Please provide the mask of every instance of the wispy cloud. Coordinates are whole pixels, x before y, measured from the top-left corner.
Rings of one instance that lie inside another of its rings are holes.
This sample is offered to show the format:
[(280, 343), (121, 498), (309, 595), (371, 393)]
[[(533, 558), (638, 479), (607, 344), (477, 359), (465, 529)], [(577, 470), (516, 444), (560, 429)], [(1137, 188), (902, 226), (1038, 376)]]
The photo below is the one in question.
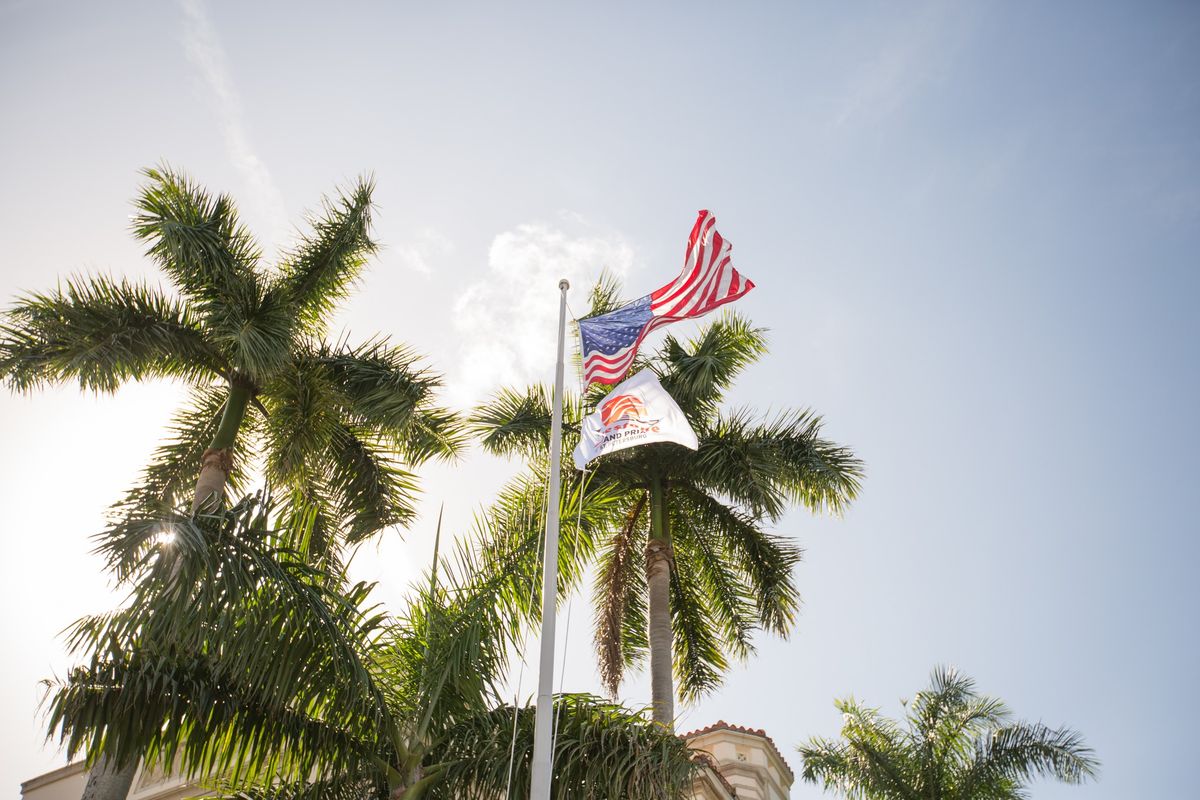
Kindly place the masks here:
[(426, 276), (431, 275), (433, 271), (433, 264), (443, 257), (453, 252), (454, 246), (450, 239), (432, 228), (422, 228), (407, 236), (402, 244), (389, 246), (403, 267)]
[(972, 23), (970, 9), (947, 0), (935, 0), (913, 10), (902, 25), (891, 31), (886, 41), (870, 44), (872, 57), (850, 73), (850, 79), (831, 122), (831, 128), (836, 131), (853, 124), (875, 124), (898, 111), (925, 85), (938, 77), (951, 62)]
[(519, 385), (552, 379), (557, 318), (557, 282), (566, 277), (572, 285), (568, 300), (576, 313), (585, 313), (586, 294), (603, 269), (624, 278), (635, 264), (635, 249), (619, 234), (593, 232), (579, 215), (562, 214), (558, 226), (535, 221), (497, 235), (490, 246), (487, 276), (464, 290), (455, 304), (454, 325), (460, 340), (458, 377), (453, 383), (453, 402), (461, 406), (477, 402), (501, 385)]
[(180, 0), (185, 17), (184, 42), (188, 58), (197, 69), (206, 88), (211, 92), (223, 140), (229, 157), (247, 185), (250, 210), (268, 225), (273, 240), (278, 241), (288, 230), (285, 203), (267, 168), (251, 146), (244, 124), (238, 95), (229, 74), (226, 56), (210, 20), (203, 0)]

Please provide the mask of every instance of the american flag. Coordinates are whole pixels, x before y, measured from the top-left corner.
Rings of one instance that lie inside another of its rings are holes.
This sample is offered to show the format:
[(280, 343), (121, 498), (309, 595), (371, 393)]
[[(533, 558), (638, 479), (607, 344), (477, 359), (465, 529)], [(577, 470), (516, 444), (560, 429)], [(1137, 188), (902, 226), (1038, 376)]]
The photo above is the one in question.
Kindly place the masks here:
[(583, 348), (585, 383), (617, 384), (633, 362), (639, 345), (650, 332), (661, 326), (684, 319), (699, 317), (724, 304), (740, 298), (754, 287), (753, 282), (740, 275), (731, 263), (731, 244), (715, 230), (716, 220), (711, 212), (702, 209), (689, 236), (683, 268), (678, 278), (650, 294), (609, 313), (579, 320), (578, 324)]

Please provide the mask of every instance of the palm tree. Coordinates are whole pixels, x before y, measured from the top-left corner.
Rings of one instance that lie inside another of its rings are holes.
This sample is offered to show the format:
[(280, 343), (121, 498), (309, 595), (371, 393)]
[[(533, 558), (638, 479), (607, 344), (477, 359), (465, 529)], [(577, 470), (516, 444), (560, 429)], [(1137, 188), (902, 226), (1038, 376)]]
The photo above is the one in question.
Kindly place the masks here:
[(950, 668), (935, 668), (928, 689), (918, 692), (909, 703), (904, 726), (851, 699), (835, 703), (845, 717), (840, 740), (814, 738), (798, 748), (804, 760), (803, 778), (854, 800), (1014, 800), (1027, 797), (1023, 787), (1034, 777), (1049, 776), (1074, 785), (1097, 775), (1098, 762), (1077, 731), (1012, 720), (1011, 713), (1002, 701), (976, 693), (974, 681)]
[(44, 385), (75, 382), (85, 390), (113, 393), (126, 381), (164, 378), (183, 381), (192, 397), (171, 423), (172, 439), (158, 449), (138, 485), (124, 502), (127, 507), (165, 511), (190, 500), (193, 510), (217, 505), (227, 489), (242, 491), (250, 462), (259, 457), (273, 486), (289, 490), (294, 508), (317, 507), (314, 535), (319, 545), (330, 546), (336, 533), (353, 542), (414, 517), (415, 478), (392, 453), (411, 465), (456, 453), (461, 442), (456, 417), (432, 404), (441, 379), (422, 368), (412, 350), (379, 337), (357, 345), (322, 340), (337, 302), (347, 296), (377, 245), (370, 237), (373, 181), (361, 178), (310, 218), (310, 229), (272, 270), (264, 265), (259, 246), (240, 223), (232, 200), (224, 195), (213, 197), (178, 171), (163, 167), (144, 171), (147, 182), (137, 199), (132, 231), (174, 286), (175, 295), (153, 285), (97, 276), (71, 278), (54, 291), (24, 296), (0, 317), (0, 374), (15, 391), (30, 391)]
[[(202, 778), (226, 796), (273, 798), (433, 799), (526, 797), (532, 750), (533, 710), (500, 703), (499, 688), (508, 651), (528, 622), (505, 598), (534, 590), (539, 576), (528, 553), (460, 546), (453, 559), (438, 559), (405, 615), (394, 619), (370, 603), (370, 586), (349, 585), (340, 566), (313, 563), (304, 551), (310, 530), (270, 528), (263, 505), (250, 500), (214, 516), (177, 515), (167, 526), (153, 518), (125, 520), (109, 531), (101, 548), (131, 588), (130, 602), (112, 614), (83, 619), (71, 632), (70, 645), (89, 659), (51, 688), (50, 725), (71, 752), (103, 755), (122, 765), (143, 756), (147, 765)], [(696, 767), (687, 745), (638, 715), (590, 696), (568, 695), (557, 699), (556, 793), (561, 798), (678, 798)]]
[[(259, 458), (272, 485), (288, 490), (292, 513), (315, 508), (312, 552), (321, 557), (335, 557), (338, 541), (357, 542), (388, 526), (408, 523), (415, 515), (416, 476), (391, 454), (397, 452), (409, 466), (456, 453), (460, 445), (458, 421), (432, 402), (441, 379), (422, 368), (411, 350), (380, 337), (356, 346), (322, 339), (337, 302), (347, 296), (377, 244), (370, 237), (373, 182), (362, 178), (310, 218), (310, 229), (273, 270), (264, 266), (259, 246), (239, 221), (233, 201), (225, 195), (213, 197), (182, 174), (164, 167), (144, 171), (147, 182), (137, 200), (132, 232), (174, 285), (176, 296), (152, 285), (98, 276), (71, 278), (55, 291), (24, 296), (0, 318), (0, 374), (14, 390), (29, 391), (48, 384), (77, 382), (82, 389), (112, 393), (128, 380), (175, 379), (189, 385), (191, 398), (170, 423), (172, 438), (157, 450), (139, 482), (123, 501), (124, 510), (167, 510), (190, 501), (193, 513), (219, 507), (228, 489), (242, 491), (251, 461)], [(91, 774), (84, 798), (124, 798), (133, 776), (133, 767), (114, 777), (103, 765)]]
[[(675, 676), (683, 699), (692, 699), (719, 685), (730, 656), (745, 658), (752, 650), (752, 632), (759, 627), (786, 637), (799, 603), (791, 572), (801, 553), (788, 539), (765, 530), (764, 524), (778, 521), (792, 502), (817, 510), (841, 511), (856, 495), (863, 467), (850, 451), (821, 437), (821, 419), (809, 411), (782, 411), (764, 421), (745, 409), (723, 410), (723, 399), (740, 372), (766, 352), (764, 332), (729, 312), (688, 341), (668, 335), (659, 350), (633, 366), (653, 369), (695, 429), (701, 446), (695, 452), (668, 442), (637, 447), (604, 456), (585, 475), (577, 473), (567, 481), (567, 491), (603, 499), (604, 509), (594, 521), (600, 537), (588, 538), (586, 530), (563, 532), (574, 559), (601, 553), (595, 589), (598, 659), (605, 686), (614, 697), (626, 668), (641, 664), (649, 650), (654, 719), (670, 728), (674, 719)], [(508, 511), (522, 506), (540, 508), (525, 495), (541, 486), (551, 421), (549, 389), (536, 386), (526, 390), (505, 390), (474, 414), (470, 424), (490, 453), (526, 457), (533, 473), (506, 491), (499, 504)], [(578, 439), (581, 419), (610, 389), (595, 385), (582, 397), (568, 397), (564, 413), (564, 452), (569, 453)], [(616, 307), (617, 284), (605, 278), (592, 293), (592, 314)]]

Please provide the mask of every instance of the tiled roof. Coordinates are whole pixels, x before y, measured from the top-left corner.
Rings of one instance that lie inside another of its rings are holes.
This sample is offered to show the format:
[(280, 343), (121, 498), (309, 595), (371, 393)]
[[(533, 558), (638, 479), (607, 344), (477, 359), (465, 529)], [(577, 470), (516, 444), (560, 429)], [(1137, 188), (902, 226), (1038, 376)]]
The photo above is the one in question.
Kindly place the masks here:
[(684, 740), (690, 740), (699, 736), (720, 730), (727, 730), (757, 736), (765, 740), (776, 756), (782, 762), (790, 777), (794, 780), (794, 773), (771, 737), (762, 729), (754, 729), (728, 723), (723, 720), (719, 720), (715, 723), (703, 728), (686, 733), (681, 736)]

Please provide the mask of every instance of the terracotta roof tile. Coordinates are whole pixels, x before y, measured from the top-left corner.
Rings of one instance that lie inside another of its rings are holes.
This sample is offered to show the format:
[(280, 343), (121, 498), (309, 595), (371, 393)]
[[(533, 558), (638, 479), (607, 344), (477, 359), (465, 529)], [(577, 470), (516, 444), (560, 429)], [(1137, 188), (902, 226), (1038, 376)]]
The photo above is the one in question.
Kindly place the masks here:
[(773, 740), (763, 729), (756, 729), (728, 723), (723, 720), (718, 720), (715, 724), (680, 735), (683, 740), (690, 740), (699, 736), (720, 730), (727, 730), (757, 736), (765, 740), (770, 745), (771, 749), (783, 764), (793, 782), (795, 777), (790, 766)]

